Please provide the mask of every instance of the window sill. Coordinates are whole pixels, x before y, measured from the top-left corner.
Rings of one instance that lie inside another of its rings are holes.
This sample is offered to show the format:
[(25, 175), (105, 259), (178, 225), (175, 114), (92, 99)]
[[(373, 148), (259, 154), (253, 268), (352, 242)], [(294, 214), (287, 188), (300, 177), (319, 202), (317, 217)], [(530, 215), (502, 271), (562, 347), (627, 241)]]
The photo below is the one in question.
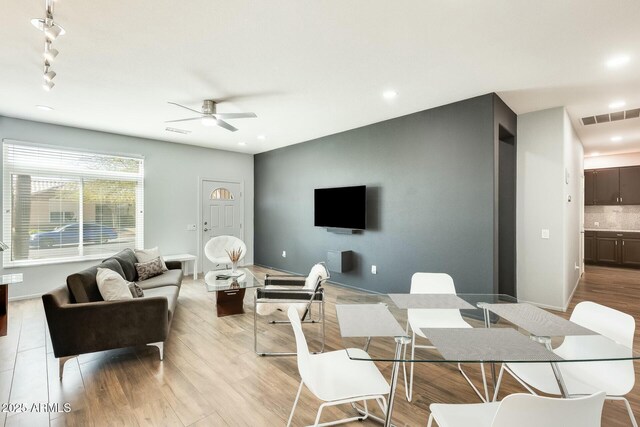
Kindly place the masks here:
[(117, 252), (100, 254), (80, 257), (75, 257), (52, 259), (27, 260), (21, 261), (4, 261), (2, 268), (5, 269), (29, 267), (51, 265), (74, 263), (101, 260), (111, 257)]

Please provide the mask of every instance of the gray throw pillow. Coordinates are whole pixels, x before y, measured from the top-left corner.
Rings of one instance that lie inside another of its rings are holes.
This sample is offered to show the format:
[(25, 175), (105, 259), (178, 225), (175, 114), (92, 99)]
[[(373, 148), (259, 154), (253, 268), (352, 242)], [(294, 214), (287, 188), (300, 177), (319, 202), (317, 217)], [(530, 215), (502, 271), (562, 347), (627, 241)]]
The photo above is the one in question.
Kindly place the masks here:
[(135, 263), (135, 267), (137, 271), (140, 281), (145, 280), (159, 275), (163, 273), (163, 268), (161, 259), (158, 257), (150, 261), (142, 263)]
[(133, 298), (139, 298), (144, 296), (144, 293), (142, 289), (137, 283), (133, 282), (129, 282), (128, 286)]

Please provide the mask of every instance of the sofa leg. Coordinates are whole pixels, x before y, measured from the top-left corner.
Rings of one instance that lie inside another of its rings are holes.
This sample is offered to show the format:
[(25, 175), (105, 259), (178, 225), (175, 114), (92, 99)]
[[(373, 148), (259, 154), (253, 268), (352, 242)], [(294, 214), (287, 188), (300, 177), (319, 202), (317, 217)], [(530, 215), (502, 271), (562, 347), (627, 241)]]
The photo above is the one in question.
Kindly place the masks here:
[(155, 343), (150, 343), (146, 345), (150, 346), (154, 346), (158, 348), (159, 350), (159, 354), (161, 362), (163, 359), (163, 352), (164, 342), (157, 342)]
[(75, 356), (66, 356), (58, 358), (59, 364), (59, 379), (61, 382), (63, 378), (64, 366), (67, 361), (73, 358), (78, 357), (74, 355)]

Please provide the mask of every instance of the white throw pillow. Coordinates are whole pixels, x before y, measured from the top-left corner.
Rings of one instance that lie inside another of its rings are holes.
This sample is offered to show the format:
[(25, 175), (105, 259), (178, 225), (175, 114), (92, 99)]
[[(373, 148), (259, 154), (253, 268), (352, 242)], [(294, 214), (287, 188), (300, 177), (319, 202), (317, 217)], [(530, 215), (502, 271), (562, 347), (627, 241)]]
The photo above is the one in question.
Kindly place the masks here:
[(97, 283), (100, 293), (105, 301), (112, 301), (134, 299), (129, 289), (128, 282), (118, 273), (112, 270), (105, 268), (98, 268), (96, 278)]
[(168, 269), (165, 262), (160, 253), (158, 247), (147, 249), (141, 249), (143, 250), (137, 249), (134, 251), (135, 255), (139, 263), (146, 263), (152, 261), (156, 258), (160, 258), (162, 265), (163, 271), (167, 271)]

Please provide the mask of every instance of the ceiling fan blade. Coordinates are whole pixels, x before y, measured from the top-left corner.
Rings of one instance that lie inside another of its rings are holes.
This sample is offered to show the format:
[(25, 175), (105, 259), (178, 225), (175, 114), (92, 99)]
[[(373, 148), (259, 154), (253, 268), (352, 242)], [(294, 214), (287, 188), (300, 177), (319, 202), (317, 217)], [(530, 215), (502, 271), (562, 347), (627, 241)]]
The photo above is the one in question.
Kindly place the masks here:
[(180, 104), (174, 103), (176, 102), (170, 102), (170, 101), (167, 103), (174, 105), (191, 111), (200, 114), (202, 114), (202, 111), (200, 111), (184, 106)]
[(230, 131), (234, 132), (239, 130), (228, 123), (220, 119), (217, 119), (217, 122), (218, 126), (222, 127)]
[(247, 113), (215, 113), (216, 116), (220, 118), (226, 119), (230, 119), (251, 118), (255, 118), (258, 116), (254, 113), (249, 112)]
[(191, 118), (183, 119), (173, 120), (165, 121), (165, 123), (183, 122), (188, 121), (199, 120), (203, 117), (194, 117), (196, 118)]

